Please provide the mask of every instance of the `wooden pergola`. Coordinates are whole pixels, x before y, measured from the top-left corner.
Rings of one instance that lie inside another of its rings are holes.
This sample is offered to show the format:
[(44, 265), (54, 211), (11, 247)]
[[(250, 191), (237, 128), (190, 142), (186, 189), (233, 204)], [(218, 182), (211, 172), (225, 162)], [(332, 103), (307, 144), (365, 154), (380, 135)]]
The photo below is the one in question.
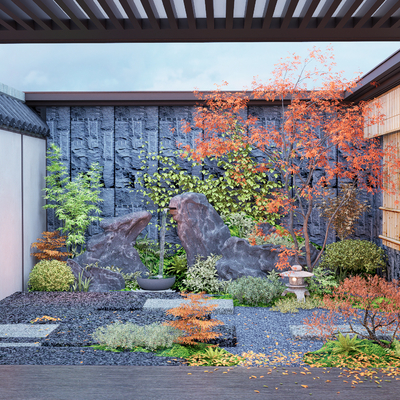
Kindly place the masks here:
[(396, 0), (0, 0), (0, 43), (101, 43), (124, 42), (240, 42), (329, 41), (400, 41), (400, 1)]

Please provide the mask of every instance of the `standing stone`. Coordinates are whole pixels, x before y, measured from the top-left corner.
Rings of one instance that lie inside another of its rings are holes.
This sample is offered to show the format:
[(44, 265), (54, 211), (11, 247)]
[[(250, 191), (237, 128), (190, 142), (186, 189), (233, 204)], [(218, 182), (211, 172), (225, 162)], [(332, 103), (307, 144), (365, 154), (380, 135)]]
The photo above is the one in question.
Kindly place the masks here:
[(229, 228), (224, 223), (221, 217), (209, 203), (205, 195), (197, 193), (185, 193), (172, 198), (169, 205), (173, 218), (177, 223), (177, 232), (183, 247), (187, 254), (188, 267), (193, 266), (197, 255), (206, 258), (212, 254), (218, 255), (222, 254), (222, 248), (226, 240), (230, 238)]
[(84, 267), (89, 264), (93, 264), (98, 263), (99, 267), (115, 266), (122, 269), (123, 273), (133, 273), (137, 271), (147, 272), (147, 269), (141, 261), (137, 251), (133, 246), (138, 236), (148, 224), (152, 216), (148, 211), (142, 211), (124, 215), (120, 217), (110, 218), (105, 219), (100, 222), (100, 227), (104, 229), (104, 233), (96, 235), (89, 240), (87, 244), (87, 250), (81, 255), (74, 259), (80, 266)]

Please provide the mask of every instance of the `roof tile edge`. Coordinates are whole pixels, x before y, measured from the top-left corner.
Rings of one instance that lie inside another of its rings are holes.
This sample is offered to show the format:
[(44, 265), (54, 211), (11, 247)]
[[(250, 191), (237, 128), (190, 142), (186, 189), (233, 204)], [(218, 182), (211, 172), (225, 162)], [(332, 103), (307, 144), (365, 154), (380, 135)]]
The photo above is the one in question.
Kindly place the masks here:
[(23, 102), (25, 102), (25, 93), (11, 87), (4, 84), (0, 83), (0, 93), (6, 94), (8, 96), (14, 98)]

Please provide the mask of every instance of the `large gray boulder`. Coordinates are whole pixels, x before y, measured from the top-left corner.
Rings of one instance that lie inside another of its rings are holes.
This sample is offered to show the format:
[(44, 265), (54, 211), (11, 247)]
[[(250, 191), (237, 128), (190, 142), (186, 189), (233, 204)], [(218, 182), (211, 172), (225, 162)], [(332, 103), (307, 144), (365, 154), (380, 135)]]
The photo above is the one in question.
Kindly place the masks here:
[[(242, 276), (266, 277), (270, 271), (275, 270), (275, 266), (279, 260), (279, 254), (283, 251), (283, 247), (270, 244), (258, 246), (251, 246), (247, 240), (235, 237), (231, 237), (225, 242), (221, 252), (222, 258), (216, 262), (216, 266), (219, 277), (225, 280), (236, 279)], [(311, 245), (311, 258), (313, 262), (317, 258), (318, 251)], [(300, 265), (306, 265), (306, 261), (303, 257), (299, 257)], [(291, 266), (295, 263), (294, 257), (289, 257), (288, 261)]]
[(76, 280), (78, 280), (80, 274), (83, 281), (89, 278), (90, 282), (88, 292), (104, 292), (112, 290), (120, 290), (125, 288), (125, 281), (120, 273), (92, 266), (88, 268), (82, 268), (75, 260), (69, 259), (66, 264), (71, 268)]
[(99, 267), (115, 266), (122, 269), (123, 273), (133, 273), (137, 271), (147, 272), (147, 269), (141, 261), (138, 252), (133, 246), (138, 236), (148, 224), (152, 216), (150, 212), (142, 211), (132, 213), (119, 217), (103, 219), (100, 223), (100, 227), (104, 229), (104, 233), (93, 236), (87, 243), (87, 250), (81, 255), (74, 259), (80, 266), (84, 268), (88, 265), (98, 263)]
[(183, 247), (187, 254), (188, 267), (193, 266), (197, 255), (206, 258), (212, 254), (218, 255), (221, 254), (225, 241), (230, 238), (229, 228), (224, 223), (222, 219), (212, 206), (208, 202), (206, 196), (202, 194), (189, 192), (176, 196), (172, 198), (169, 205), (173, 218), (177, 223), (177, 232)]

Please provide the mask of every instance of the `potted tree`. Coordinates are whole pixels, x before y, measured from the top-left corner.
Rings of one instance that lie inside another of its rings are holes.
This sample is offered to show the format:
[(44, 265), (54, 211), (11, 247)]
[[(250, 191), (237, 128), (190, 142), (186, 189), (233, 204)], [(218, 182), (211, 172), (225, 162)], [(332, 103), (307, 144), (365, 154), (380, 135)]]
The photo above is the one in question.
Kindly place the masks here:
[(149, 276), (146, 278), (137, 278), (137, 282), (141, 289), (154, 291), (161, 290), (165, 290), (169, 289), (174, 285), (175, 281), (175, 276), (171, 277), (164, 277), (163, 272), (164, 263), (165, 243), (166, 219), (166, 215), (169, 209), (164, 209), (162, 213), (162, 219), (160, 235), (160, 254), (158, 274), (153, 276), (151, 269), (146, 265), (149, 269)]

